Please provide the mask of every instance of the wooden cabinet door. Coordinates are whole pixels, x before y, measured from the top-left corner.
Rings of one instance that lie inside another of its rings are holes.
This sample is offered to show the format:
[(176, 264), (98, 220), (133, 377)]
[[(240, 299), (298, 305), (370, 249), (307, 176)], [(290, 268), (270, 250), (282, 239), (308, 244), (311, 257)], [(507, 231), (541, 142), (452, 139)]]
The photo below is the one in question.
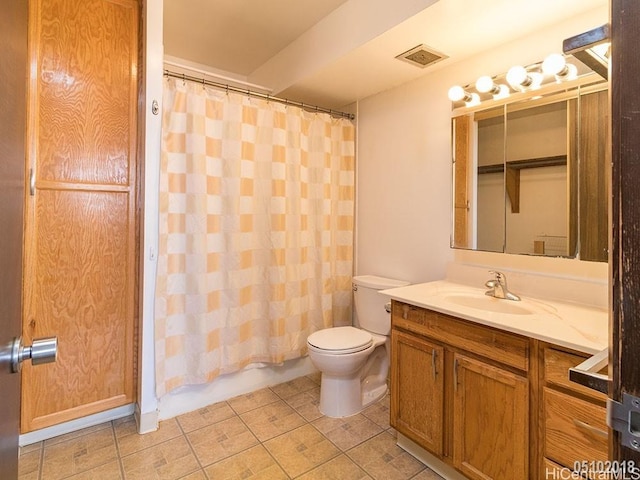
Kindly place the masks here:
[(135, 397), (134, 371), (135, 367), (134, 344), (137, 258), (136, 239), (136, 127), (138, 40), (138, 5), (136, 0), (31, 0), (30, 5), (30, 47), (31, 75), (29, 89), (28, 168), (32, 173), (31, 192), (26, 196), (24, 338), (27, 345), (35, 337), (58, 336), (58, 362), (34, 368), (25, 364), (22, 380), (22, 431), (27, 432), (133, 402)]
[(442, 347), (411, 335), (406, 334), (392, 329), (391, 362), (391, 425), (399, 431), (436, 455), (442, 455), (443, 447), (443, 425), (444, 351)]
[(453, 371), (454, 393), (453, 434), (454, 441), (453, 454), (454, 466), (470, 479), (497, 480), (528, 479), (528, 431), (528, 380), (515, 374), (459, 354), (455, 354)]

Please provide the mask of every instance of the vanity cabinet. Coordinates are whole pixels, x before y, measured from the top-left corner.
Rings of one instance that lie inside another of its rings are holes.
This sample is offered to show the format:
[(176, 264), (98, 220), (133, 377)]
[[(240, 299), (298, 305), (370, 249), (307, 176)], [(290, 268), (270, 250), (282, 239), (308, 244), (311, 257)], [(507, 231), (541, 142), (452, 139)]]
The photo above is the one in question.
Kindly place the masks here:
[(608, 428), (606, 422), (606, 395), (572, 382), (568, 378), (568, 369), (581, 363), (587, 356), (582, 354), (543, 343), (540, 347), (541, 371), (541, 405), (539, 422), (541, 433), (542, 462), (540, 478), (559, 478), (558, 469), (565, 475), (578, 464), (585, 464), (592, 474), (597, 474), (590, 465), (597, 465), (597, 462), (606, 462), (608, 458)]
[(393, 300), (392, 304), (391, 389), (391, 425), (420, 446), (472, 479), (500, 479), (529, 478), (529, 342), (527, 338), (483, 326)]
[(453, 371), (454, 379), (453, 412), (452, 436), (453, 440), (453, 465), (470, 479), (503, 479), (528, 478), (528, 379), (522, 376), (464, 355), (455, 353)]
[(391, 408), (394, 427), (436, 455), (443, 455), (443, 422), (444, 372), (443, 367), (444, 351), (443, 347), (416, 336), (396, 330), (392, 332), (392, 350), (394, 358), (391, 374), (393, 384), (391, 402)]

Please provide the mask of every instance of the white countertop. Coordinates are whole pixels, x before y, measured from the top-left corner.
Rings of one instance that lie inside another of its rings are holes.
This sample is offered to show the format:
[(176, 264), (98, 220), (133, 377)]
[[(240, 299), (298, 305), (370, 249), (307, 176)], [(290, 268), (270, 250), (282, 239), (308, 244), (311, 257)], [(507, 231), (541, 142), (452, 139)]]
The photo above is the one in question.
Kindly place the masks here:
[[(523, 296), (521, 301), (512, 301), (484, 296), (485, 289), (476, 288), (447, 281), (436, 281), (383, 290), (379, 292), (392, 299), (514, 333), (522, 335), (590, 354), (594, 354), (608, 347), (608, 310)], [(466, 305), (475, 303), (480, 306), (485, 301), (489, 309)], [(513, 310), (514, 313), (506, 313), (498, 310)], [(489, 311), (494, 306), (496, 311)]]

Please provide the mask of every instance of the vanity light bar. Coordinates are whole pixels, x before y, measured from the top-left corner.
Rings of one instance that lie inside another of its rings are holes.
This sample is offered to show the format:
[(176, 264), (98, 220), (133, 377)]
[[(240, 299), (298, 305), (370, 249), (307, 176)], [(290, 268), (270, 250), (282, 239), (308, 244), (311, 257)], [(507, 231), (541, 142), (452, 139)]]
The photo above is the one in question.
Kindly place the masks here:
[(456, 85), (449, 89), (448, 98), (458, 106), (464, 106), (468, 107), (477, 105), (486, 100), (495, 100), (508, 97), (512, 92), (520, 92), (539, 89), (542, 85), (552, 82), (562, 82), (578, 78), (578, 69), (574, 64), (568, 63), (564, 55), (554, 53), (546, 57), (544, 61), (526, 67), (519, 65), (513, 67), (505, 74), (494, 77), (482, 76), (478, 78), (475, 84), (463, 86)]

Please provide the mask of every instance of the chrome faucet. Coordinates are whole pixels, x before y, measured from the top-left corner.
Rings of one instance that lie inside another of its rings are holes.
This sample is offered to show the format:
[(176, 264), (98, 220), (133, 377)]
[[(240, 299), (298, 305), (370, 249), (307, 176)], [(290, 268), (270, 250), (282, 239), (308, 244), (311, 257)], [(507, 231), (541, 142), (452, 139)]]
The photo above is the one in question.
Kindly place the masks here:
[(497, 271), (489, 271), (489, 273), (493, 274), (494, 278), (487, 281), (484, 286), (491, 289), (485, 292), (486, 295), (501, 299), (505, 299), (515, 301), (521, 301), (520, 297), (508, 291), (506, 277), (504, 273)]

